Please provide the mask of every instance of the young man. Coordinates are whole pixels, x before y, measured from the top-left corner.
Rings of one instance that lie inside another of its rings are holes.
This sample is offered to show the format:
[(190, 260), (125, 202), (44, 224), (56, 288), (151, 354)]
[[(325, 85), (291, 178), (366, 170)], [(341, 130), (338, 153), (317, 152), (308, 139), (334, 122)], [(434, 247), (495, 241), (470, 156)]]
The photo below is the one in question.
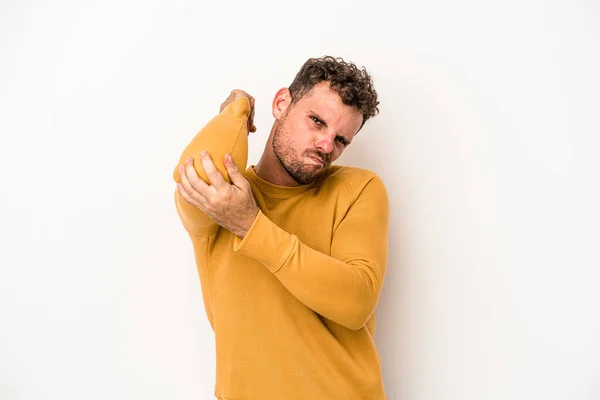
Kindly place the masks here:
[(368, 119), (377, 114), (377, 95), (368, 72), (338, 58), (308, 59), (290, 86), (278, 90), (271, 105), (275, 120), (263, 154), (257, 165), (246, 168), (248, 132), (253, 132), (254, 98), (240, 90), (234, 90), (221, 106), (221, 112), (188, 145), (174, 174), (177, 185), (175, 199), (178, 213), (192, 240), (208, 319), (215, 333), (216, 351), (216, 398), (233, 400), (386, 400), (382, 378), (380, 358), (374, 342), (375, 320), (374, 311), (380, 295), (387, 265), (389, 205), (385, 185), (375, 173), (361, 169), (330, 164), (339, 157)]

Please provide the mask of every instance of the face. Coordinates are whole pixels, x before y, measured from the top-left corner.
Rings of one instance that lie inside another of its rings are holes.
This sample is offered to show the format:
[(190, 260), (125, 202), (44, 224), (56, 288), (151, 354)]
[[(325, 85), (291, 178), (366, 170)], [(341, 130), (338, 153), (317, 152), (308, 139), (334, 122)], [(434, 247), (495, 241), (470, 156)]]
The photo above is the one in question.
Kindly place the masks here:
[(273, 103), (273, 114), (276, 119), (273, 136), (273, 151), (280, 164), (293, 179), (300, 184), (307, 184), (314, 181), (325, 172), (328, 166), (339, 157), (352, 140), (360, 128), (363, 117), (361, 112), (354, 108), (344, 104), (338, 94), (329, 88), (325, 82), (315, 86), (311, 92), (292, 105), (288, 89), (281, 89), (277, 94)]

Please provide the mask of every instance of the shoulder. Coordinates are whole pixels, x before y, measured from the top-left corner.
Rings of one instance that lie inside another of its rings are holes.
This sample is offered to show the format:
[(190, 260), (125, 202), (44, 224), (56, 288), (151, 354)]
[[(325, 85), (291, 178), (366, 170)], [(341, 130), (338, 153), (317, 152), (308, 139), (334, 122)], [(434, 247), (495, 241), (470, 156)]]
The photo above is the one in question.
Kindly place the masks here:
[(357, 200), (359, 196), (366, 194), (365, 192), (373, 193), (378, 196), (382, 196), (387, 197), (387, 193), (384, 182), (379, 175), (372, 171), (352, 166), (331, 165), (325, 175), (321, 188), (326, 189), (334, 187), (339, 188), (344, 187), (348, 192), (352, 203)]

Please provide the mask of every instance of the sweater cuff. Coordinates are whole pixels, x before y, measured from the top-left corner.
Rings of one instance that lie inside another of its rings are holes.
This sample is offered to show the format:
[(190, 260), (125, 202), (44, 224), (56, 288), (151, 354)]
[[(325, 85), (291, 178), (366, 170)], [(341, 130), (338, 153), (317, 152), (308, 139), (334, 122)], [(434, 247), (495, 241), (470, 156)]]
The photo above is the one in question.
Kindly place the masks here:
[(285, 263), (297, 245), (298, 238), (282, 229), (274, 223), (259, 209), (258, 215), (244, 238), (234, 237), (233, 250), (246, 256), (257, 260), (267, 267), (271, 272), (276, 273)]
[(226, 106), (220, 114), (221, 115), (232, 118), (238, 120), (242, 122), (246, 122), (249, 116), (250, 112), (250, 105), (248, 97), (241, 97)]

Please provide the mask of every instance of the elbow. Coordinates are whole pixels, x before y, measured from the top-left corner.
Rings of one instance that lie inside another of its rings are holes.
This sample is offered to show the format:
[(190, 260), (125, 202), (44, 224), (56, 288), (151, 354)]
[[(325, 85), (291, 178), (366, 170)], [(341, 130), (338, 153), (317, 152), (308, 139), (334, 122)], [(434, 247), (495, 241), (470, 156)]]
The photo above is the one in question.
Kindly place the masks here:
[(342, 325), (352, 330), (359, 330), (364, 327), (371, 318), (377, 305), (380, 295), (381, 289), (381, 285), (368, 285), (368, 287), (363, 287), (363, 290), (355, 295), (353, 301), (347, 301), (344, 308), (343, 317), (341, 314), (340, 322)]
[(215, 222), (206, 214), (194, 206), (186, 202), (175, 188), (175, 207), (182, 224), (188, 233), (193, 236), (203, 236)]
[(358, 308), (353, 311), (345, 320), (342, 324), (347, 328), (353, 330), (359, 330), (364, 327), (371, 318), (375, 310), (376, 302), (369, 302), (369, 304)]
[(355, 296), (354, 301), (348, 301), (347, 316), (344, 320), (343, 325), (352, 330), (358, 330), (365, 326), (372, 316), (374, 312), (378, 302), (382, 288), (382, 275), (378, 273), (379, 269), (371, 265), (371, 268), (366, 268), (361, 275), (363, 279), (361, 283), (359, 292)]

